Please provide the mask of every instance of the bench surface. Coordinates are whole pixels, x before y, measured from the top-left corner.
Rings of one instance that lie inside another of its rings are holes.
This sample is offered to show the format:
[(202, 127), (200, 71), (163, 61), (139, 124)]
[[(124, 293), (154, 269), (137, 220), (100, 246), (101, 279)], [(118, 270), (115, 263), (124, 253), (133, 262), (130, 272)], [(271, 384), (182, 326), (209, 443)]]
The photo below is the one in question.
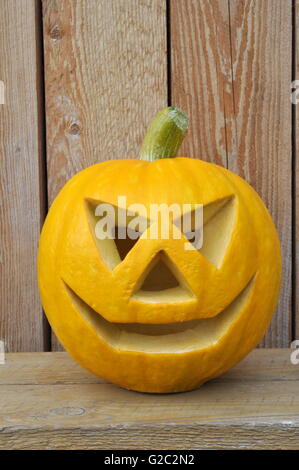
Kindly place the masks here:
[(224, 375), (191, 392), (168, 395), (152, 395), (128, 391), (103, 381), (85, 371), (64, 352), (34, 353), (11, 353), (6, 355), (6, 363), (0, 367), (0, 449), (217, 449), (241, 448), (246, 449), (299, 449), (299, 365), (293, 365), (290, 360), (290, 349), (256, 349), (243, 361)]

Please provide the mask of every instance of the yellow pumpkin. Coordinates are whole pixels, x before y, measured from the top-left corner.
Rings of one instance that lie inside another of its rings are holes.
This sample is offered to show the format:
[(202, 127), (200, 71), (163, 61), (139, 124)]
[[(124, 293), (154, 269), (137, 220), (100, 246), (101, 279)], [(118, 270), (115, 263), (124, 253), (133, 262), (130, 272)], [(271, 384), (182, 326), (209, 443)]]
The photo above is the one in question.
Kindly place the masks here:
[[(145, 137), (140, 159), (112, 160), (93, 165), (73, 177), (60, 192), (49, 211), (40, 239), (38, 266), (39, 284), (43, 306), (51, 325), (62, 344), (79, 363), (91, 372), (122, 387), (144, 392), (168, 393), (189, 390), (222, 373), (238, 362), (260, 341), (268, 326), (278, 298), (281, 274), (280, 244), (271, 218), (259, 195), (242, 178), (219, 166), (196, 159), (175, 157), (188, 126), (186, 115), (176, 108), (170, 107), (161, 111), (153, 121)], [(150, 220), (140, 213), (139, 207), (149, 211), (152, 204), (203, 205), (203, 246), (198, 249), (185, 249), (190, 242), (171, 219), (171, 237), (148, 237), (150, 227), (159, 226), (159, 220)], [(137, 240), (117, 238), (119, 228), (114, 230), (115, 239), (99, 239), (95, 234), (99, 219), (95, 208), (103, 202), (117, 209), (129, 219), (132, 215), (131, 207), (136, 207), (136, 213), (146, 219), (143, 233), (136, 233)]]

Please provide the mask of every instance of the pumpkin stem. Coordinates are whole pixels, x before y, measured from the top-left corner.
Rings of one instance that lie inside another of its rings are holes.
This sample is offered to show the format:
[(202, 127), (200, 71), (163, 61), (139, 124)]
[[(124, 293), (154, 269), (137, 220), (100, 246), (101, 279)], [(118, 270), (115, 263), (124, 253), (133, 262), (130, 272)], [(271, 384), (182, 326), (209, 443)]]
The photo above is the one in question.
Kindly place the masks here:
[(167, 107), (160, 111), (153, 119), (147, 131), (141, 148), (140, 159), (148, 161), (154, 161), (158, 159), (175, 157), (187, 131), (188, 127), (188, 118), (186, 114), (176, 107)]

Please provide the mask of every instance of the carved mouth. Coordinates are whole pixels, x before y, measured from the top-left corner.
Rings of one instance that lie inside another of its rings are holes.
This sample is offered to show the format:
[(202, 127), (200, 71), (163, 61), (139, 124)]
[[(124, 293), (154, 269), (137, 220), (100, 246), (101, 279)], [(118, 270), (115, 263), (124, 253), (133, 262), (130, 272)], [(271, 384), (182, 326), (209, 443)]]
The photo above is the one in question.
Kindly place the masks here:
[(97, 312), (88, 305), (66, 284), (65, 285), (69, 295), (78, 312), (84, 320), (91, 325), (101, 339), (114, 349), (119, 350), (152, 353), (180, 353), (203, 349), (216, 343), (225, 334), (241, 312), (249, 297), (251, 292), (254, 279), (253, 277), (230, 305), (217, 315), (211, 318), (198, 319), (176, 323), (162, 324), (122, 323), (113, 323), (106, 320)]

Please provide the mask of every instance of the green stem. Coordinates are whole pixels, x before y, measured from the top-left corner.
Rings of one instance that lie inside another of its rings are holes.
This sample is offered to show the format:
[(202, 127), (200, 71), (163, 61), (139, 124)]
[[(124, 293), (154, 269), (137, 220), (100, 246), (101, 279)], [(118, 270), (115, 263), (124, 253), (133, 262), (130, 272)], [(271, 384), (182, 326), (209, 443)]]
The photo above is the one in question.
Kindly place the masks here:
[(188, 127), (188, 118), (186, 114), (177, 108), (173, 107), (167, 107), (159, 112), (154, 118), (149, 127), (146, 134), (141, 148), (140, 159), (148, 161), (154, 161), (158, 159), (175, 157), (187, 131)]

